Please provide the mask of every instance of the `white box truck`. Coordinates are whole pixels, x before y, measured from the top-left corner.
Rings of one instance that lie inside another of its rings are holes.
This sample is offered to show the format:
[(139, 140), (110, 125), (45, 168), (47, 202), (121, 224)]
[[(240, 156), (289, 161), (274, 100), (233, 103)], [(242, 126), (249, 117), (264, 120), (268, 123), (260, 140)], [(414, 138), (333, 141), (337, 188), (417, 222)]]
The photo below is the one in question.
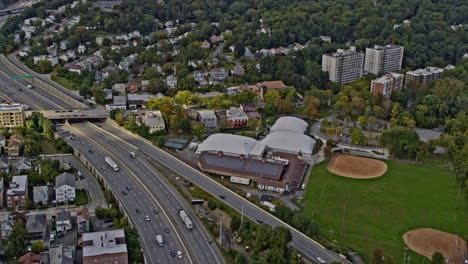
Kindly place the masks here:
[(106, 156), (105, 158), (105, 162), (117, 172), (118, 170), (119, 172), (119, 168), (118, 166), (111, 158)]
[(190, 218), (187, 214), (183, 209), (180, 209), (179, 211), (179, 215), (186, 226), (189, 230), (192, 230), (193, 226), (193, 224)]
[(163, 239), (161, 235), (157, 235), (156, 238), (156, 242), (158, 243), (159, 247), (163, 247), (164, 243), (163, 244)]

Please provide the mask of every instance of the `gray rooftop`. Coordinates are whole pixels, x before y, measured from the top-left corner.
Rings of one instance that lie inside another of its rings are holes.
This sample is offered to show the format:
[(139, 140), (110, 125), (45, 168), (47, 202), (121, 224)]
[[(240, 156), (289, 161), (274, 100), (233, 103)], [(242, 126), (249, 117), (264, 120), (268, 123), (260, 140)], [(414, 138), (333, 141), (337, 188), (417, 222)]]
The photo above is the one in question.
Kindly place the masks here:
[(56, 181), (55, 188), (58, 188), (62, 186), (67, 185), (73, 187), (75, 187), (75, 176), (72, 174), (65, 172), (56, 177)]
[(46, 226), (46, 215), (44, 214), (35, 214), (33, 215), (29, 215), (27, 218), (26, 224), (26, 228), (29, 233), (36, 233), (45, 232)]
[(58, 212), (56, 217), (56, 221), (62, 221), (71, 220), (71, 213), (68, 211), (63, 210)]

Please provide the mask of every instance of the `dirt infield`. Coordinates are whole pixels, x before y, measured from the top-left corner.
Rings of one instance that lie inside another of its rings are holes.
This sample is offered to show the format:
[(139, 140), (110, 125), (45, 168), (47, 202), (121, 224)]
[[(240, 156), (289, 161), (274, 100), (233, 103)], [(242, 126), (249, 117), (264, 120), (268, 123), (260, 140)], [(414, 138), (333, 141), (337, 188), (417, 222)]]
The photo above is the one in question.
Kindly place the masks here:
[(369, 158), (345, 154), (335, 153), (328, 164), (327, 169), (331, 172), (338, 175), (351, 178), (363, 179), (367, 179), (379, 177), (383, 175), (387, 170), (387, 164), (381, 161)]
[(420, 229), (416, 229), (408, 232), (403, 235), (403, 239), (407, 246), (414, 251), (431, 259), (433, 254), (437, 251), (443, 254), (448, 259), (448, 263), (456, 264), (463, 263), (464, 257), (468, 250), (465, 241), (461, 238), (452, 234), (429, 228), (422, 228)]

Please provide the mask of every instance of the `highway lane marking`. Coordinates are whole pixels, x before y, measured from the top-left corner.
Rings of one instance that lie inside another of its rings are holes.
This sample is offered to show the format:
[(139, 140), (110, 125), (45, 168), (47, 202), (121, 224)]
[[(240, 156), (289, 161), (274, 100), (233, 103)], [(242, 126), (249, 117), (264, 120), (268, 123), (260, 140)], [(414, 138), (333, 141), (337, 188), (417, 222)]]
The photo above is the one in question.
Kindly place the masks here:
[[(283, 221), (275, 216), (264, 211), (264, 210), (253, 204), (244, 198), (228, 188), (222, 185), (213, 179), (206, 175), (196, 170), (187, 164), (172, 156), (156, 147), (146, 139), (137, 136), (128, 131), (124, 130), (120, 128), (116, 128), (110, 124), (110, 126), (134, 138), (143, 142), (157, 152), (162, 153), (166, 158), (171, 159), (191, 170), (193, 172), (199, 175), (223, 189), (226, 190), (239, 199), (243, 200), (244, 202), (249, 204), (256, 212), (261, 212), (261, 214), (266, 215), (273, 218), (284, 226), (295, 232), (297, 234), (316, 245), (321, 249), (326, 251), (341, 261), (346, 261), (344, 262), (350, 263), (348, 260), (344, 259), (334, 252), (325, 248), (324, 246)], [(126, 141), (122, 141), (135, 148), (139, 148)], [(172, 170), (176, 172), (180, 175), (184, 174), (176, 171), (178, 171), (175, 167), (174, 169), (170, 168)], [(117, 138), (117, 136), (111, 133), (106, 131), (109, 134)], [(224, 200), (219, 200), (221, 201), (230, 204)], [(231, 203), (230, 206), (234, 208)], [(150, 157), (152, 155), (148, 154)], [(100, 129), (105, 130), (101, 128)]]
[[(163, 208), (157, 200), (153, 193), (149, 191), (149, 190), (146, 186), (133, 171), (126, 164), (126, 163), (119, 158), (115, 157), (115, 155), (106, 149), (100, 144), (90, 137), (81, 132), (79, 129), (73, 126), (69, 126), (76, 129), (73, 129), (80, 134), (85, 138), (86, 138), (91, 141), (97, 146), (101, 146), (101, 149), (109, 155), (120, 161), (120, 162), (125, 169), (139, 182), (141, 187), (146, 190), (147, 193), (152, 197), (154, 202), (161, 208)], [(162, 214), (164, 214), (165, 218), (165, 222), (169, 222), (169, 224), (174, 230), (174, 232), (179, 240), (180, 243), (186, 252), (189, 252), (185, 246), (179, 234), (172, 221), (166, 221), (166, 220), (170, 220), (170, 219), (164, 210), (161, 210)], [(192, 257), (188, 254), (187, 255), (190, 263), (193, 263)]]
[[(138, 149), (138, 148), (127, 142), (107, 131), (103, 129), (98, 127), (91, 123), (87, 121), (86, 123), (91, 126), (93, 126), (96, 130), (101, 131), (102, 131), (106, 134), (108, 134), (115, 138), (116, 138), (117, 141), (120, 141), (128, 145), (133, 148)], [(224, 262), (224, 258), (220, 252), (221, 256), (217, 254), (214, 252), (213, 247), (208, 245), (208, 246), (215, 257), (216, 256), (217, 258), (221, 257), (221, 260), (218, 259), (218, 261)], [(184, 199), (182, 203), (179, 196), (175, 194), (174, 193), (172, 189), (169, 190), (176, 199), (178, 199), (180, 204), (184, 204), (188, 205), (188, 204)], [(208, 232), (205, 227), (201, 222), (202, 221), (198, 221), (199, 225), (201, 225), (201, 230), (199, 231), (203, 234), (205, 234)], [(149, 167), (144, 163), (143, 164), (148, 170), (152, 171), (153, 169)], [(163, 184), (167, 185), (169, 183), (165, 183), (162, 179)], [(208, 233), (208, 239), (211, 239), (211, 237)], [(203, 242), (208, 242), (208, 241), (204, 239)], [(157, 175), (161, 172), (157, 171)], [(166, 194), (168, 192), (164, 191), (165, 195)], [(195, 217), (199, 217), (197, 216), (195, 214)]]
[[(51, 101), (47, 98), (38, 93), (39, 92), (34, 91), (34, 89), (26, 88), (28, 87), (24, 85), (17, 81), (12, 81), (23, 87), (23, 89), (26, 89), (32, 93), (36, 94), (37, 95), (41, 98), (55, 106), (59, 107), (59, 109), (65, 109), (64, 107), (60, 106), (57, 104)], [(1, 70), (0, 69), (0, 74), (4, 75), (4, 76), (8, 77), (8, 75), (4, 72)], [(45, 109), (42, 107), (38, 109)]]

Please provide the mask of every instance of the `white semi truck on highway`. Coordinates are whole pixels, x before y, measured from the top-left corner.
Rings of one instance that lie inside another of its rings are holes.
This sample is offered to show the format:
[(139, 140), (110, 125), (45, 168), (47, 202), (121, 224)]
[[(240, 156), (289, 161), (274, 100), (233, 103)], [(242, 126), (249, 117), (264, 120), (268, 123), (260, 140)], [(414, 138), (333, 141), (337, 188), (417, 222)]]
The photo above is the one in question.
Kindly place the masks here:
[(119, 168), (118, 166), (111, 158), (106, 156), (105, 158), (105, 162), (117, 172), (118, 170), (119, 172)]
[(193, 226), (193, 224), (190, 218), (187, 214), (183, 209), (180, 209), (179, 211), (179, 215), (184, 223), (185, 223), (186, 227), (190, 230), (192, 230)]

